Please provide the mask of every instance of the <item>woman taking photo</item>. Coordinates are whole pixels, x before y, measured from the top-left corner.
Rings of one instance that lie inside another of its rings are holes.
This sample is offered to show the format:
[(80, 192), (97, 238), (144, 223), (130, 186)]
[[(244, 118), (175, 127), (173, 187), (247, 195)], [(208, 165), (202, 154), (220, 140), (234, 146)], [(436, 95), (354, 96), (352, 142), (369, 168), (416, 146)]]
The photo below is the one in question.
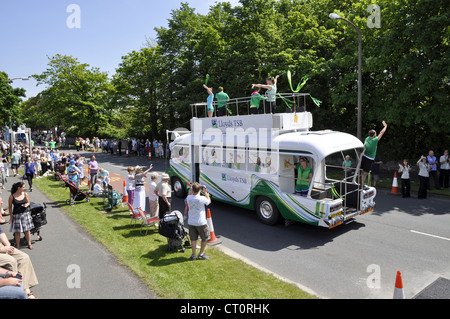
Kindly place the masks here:
[(29, 250), (33, 249), (31, 242), (30, 230), (34, 227), (32, 220), (29, 206), (30, 204), (28, 194), (25, 193), (25, 184), (22, 182), (18, 182), (12, 185), (11, 193), (8, 204), (9, 212), (11, 212), (10, 217), (9, 223), (11, 224), (10, 232), (14, 232), (15, 245), (16, 249), (20, 249), (20, 233), (24, 233), (27, 243)]
[(431, 169), (426, 156), (420, 156), (422, 157), (418, 160), (417, 164), (419, 167), (419, 174), (420, 182), (418, 194), (418, 198), (421, 199), (426, 199), (427, 195), (427, 187), (429, 180), (429, 172)]

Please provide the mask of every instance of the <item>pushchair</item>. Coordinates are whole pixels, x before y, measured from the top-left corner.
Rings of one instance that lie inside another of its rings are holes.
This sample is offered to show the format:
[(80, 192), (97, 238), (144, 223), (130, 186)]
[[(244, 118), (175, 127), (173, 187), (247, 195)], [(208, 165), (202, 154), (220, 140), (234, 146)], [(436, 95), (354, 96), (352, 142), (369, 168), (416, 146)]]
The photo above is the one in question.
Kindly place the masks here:
[(119, 205), (119, 203), (122, 203), (123, 195), (114, 190), (112, 186), (108, 184), (106, 188), (106, 197), (104, 197), (104, 205), (107, 198), (108, 203), (107, 207), (104, 209), (107, 211), (113, 211), (111, 210)]
[(38, 240), (40, 241), (43, 239), (40, 235), (40, 229), (42, 226), (47, 224), (46, 213), (46, 205), (45, 203), (42, 205), (38, 203), (31, 202), (30, 204), (32, 223), (33, 221), (34, 228), (31, 229), (30, 232), (33, 235), (37, 233)]
[(76, 201), (77, 202), (86, 199), (86, 203), (90, 201), (89, 194), (80, 190), (78, 186), (73, 182), (69, 180), (64, 180), (66, 188), (67, 187), (69, 187), (70, 191), (70, 197), (67, 201), (70, 205), (74, 205)]
[(175, 250), (176, 252), (179, 248), (183, 253), (185, 251), (185, 247), (190, 246), (190, 239), (183, 225), (184, 221), (183, 216), (181, 212), (176, 210), (172, 212), (165, 215), (163, 219), (160, 220), (159, 233), (168, 239), (168, 246), (166, 250), (169, 251)]

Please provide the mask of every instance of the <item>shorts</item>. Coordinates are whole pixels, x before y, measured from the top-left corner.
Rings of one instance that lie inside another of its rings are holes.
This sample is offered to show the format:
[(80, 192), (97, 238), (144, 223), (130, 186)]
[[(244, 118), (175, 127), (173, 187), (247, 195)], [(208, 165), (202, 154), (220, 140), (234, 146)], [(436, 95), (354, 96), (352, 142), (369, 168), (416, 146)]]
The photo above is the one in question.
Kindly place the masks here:
[(20, 165), (18, 164), (11, 164), (11, 168), (14, 169), (18, 169)]
[(201, 236), (200, 237), (202, 241), (206, 241), (209, 239), (210, 235), (210, 233), (209, 228), (207, 224), (200, 226), (189, 225), (189, 234), (191, 241), (197, 241), (199, 236)]
[(370, 159), (365, 156), (363, 156), (361, 164), (361, 168), (364, 172), (369, 173), (371, 169), (373, 161), (375, 160), (371, 159)]
[(217, 110), (217, 116), (227, 116), (227, 107), (225, 106), (221, 107), (218, 107)]

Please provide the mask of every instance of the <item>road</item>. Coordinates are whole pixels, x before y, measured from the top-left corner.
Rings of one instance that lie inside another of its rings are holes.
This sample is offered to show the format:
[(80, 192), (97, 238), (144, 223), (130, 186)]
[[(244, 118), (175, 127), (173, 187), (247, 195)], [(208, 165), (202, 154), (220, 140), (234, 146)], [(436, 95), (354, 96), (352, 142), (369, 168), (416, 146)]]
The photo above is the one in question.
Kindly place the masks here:
[[(261, 224), (253, 212), (218, 202), (214, 202), (210, 207), (216, 236), (220, 236), (221, 245), (233, 251), (265, 269), (302, 286), (306, 287), (321, 298), (357, 299), (375, 298), (392, 299), (397, 271), (401, 271), (406, 298), (412, 298), (437, 279), (442, 277), (450, 280), (450, 215), (449, 200), (434, 197), (423, 201), (413, 198), (404, 199), (381, 190), (377, 196), (377, 207), (373, 213), (359, 217), (355, 222), (330, 230), (298, 223), (285, 227), (284, 225), (268, 226)], [(141, 165), (148, 167), (150, 161), (143, 157), (121, 157), (96, 153), (100, 165), (113, 174), (125, 175), (127, 166)], [(169, 166), (166, 160), (153, 159), (154, 170), (162, 172)], [(174, 199), (173, 209), (183, 210), (184, 206), (182, 199)], [(437, 296), (442, 298), (450, 296)]]

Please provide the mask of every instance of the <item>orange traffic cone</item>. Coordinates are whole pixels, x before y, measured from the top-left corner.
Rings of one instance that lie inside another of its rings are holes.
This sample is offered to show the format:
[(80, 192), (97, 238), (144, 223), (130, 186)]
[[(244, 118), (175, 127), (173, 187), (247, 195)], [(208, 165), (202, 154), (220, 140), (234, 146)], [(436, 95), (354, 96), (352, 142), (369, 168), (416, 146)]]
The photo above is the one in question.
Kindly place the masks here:
[(126, 181), (123, 181), (123, 198), (122, 203), (124, 203), (128, 202), (128, 194), (126, 188)]
[(152, 157), (151, 150), (148, 154), (149, 161), (150, 160), (152, 160)]
[(128, 157), (128, 149), (126, 149), (126, 157)]
[(214, 229), (211, 216), (210, 210), (208, 207), (207, 212), (207, 222), (210, 233), (210, 238), (207, 242), (209, 243), (207, 244), (218, 244), (221, 242), (217, 242), (217, 238), (216, 238)]
[(88, 169), (88, 175), (89, 177), (88, 182), (88, 186), (90, 189), (91, 182), (90, 173), (90, 169)]
[(396, 279), (395, 288), (394, 292), (393, 299), (405, 299), (405, 295), (404, 295), (402, 279), (401, 272), (399, 271), (397, 271), (397, 275)]
[(397, 172), (395, 172), (394, 175), (393, 183), (392, 185), (391, 194), (399, 194), (399, 190), (397, 176)]

